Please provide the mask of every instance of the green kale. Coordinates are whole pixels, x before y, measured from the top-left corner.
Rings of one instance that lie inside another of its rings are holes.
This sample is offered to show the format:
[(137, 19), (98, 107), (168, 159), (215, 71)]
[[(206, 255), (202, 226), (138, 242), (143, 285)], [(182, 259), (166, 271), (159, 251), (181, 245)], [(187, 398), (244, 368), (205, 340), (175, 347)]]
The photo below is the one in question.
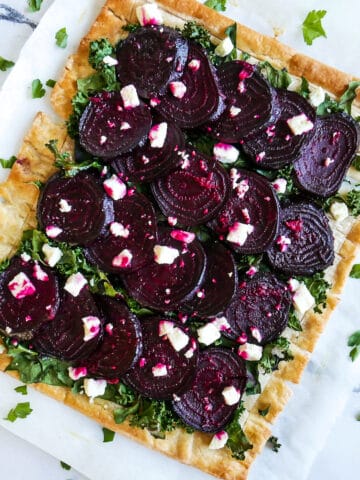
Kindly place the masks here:
[(213, 148), (216, 142), (216, 141), (207, 135), (199, 132), (195, 130), (190, 130), (187, 132), (185, 132), (187, 143), (189, 143), (198, 150), (203, 153), (209, 156), (213, 156)]
[(340, 98), (339, 103), (339, 107), (345, 111), (349, 114), (351, 114), (351, 109), (352, 103), (356, 96), (356, 91), (357, 89), (360, 85), (360, 81), (351, 81), (349, 84), (347, 89)]
[(325, 94), (325, 98), (323, 102), (318, 106), (316, 111), (317, 115), (321, 116), (326, 115), (330, 113), (334, 113), (341, 112), (343, 109), (340, 107), (338, 102), (330, 97), (328, 94)]
[[(259, 362), (259, 366), (263, 369), (264, 373), (270, 373), (278, 368), (280, 361), (288, 361), (294, 358), (290, 351), (290, 344), (289, 340), (284, 337), (279, 337), (272, 342), (265, 345), (262, 356)], [(276, 350), (273, 352), (274, 348)]]
[(226, 9), (226, 0), (206, 0), (203, 4), (210, 8), (211, 8), (216, 11), (225, 11)]
[(134, 32), (141, 27), (140, 23), (128, 23), (122, 27), (122, 30), (132, 33)]
[(103, 434), (103, 443), (106, 443), (111, 442), (114, 440), (115, 436), (115, 432), (104, 427), (102, 428)]
[(296, 331), (302, 331), (302, 327), (300, 322), (293, 308), (291, 308), (289, 314), (288, 327)]
[(101, 170), (104, 166), (98, 160), (94, 159), (85, 160), (84, 162), (78, 163), (73, 162), (70, 158), (70, 154), (67, 152), (60, 153), (57, 146), (58, 140), (51, 139), (45, 146), (54, 154), (55, 160), (55, 166), (63, 170), (64, 174), (68, 177), (72, 177), (81, 171), (87, 170), (91, 168), (95, 168)]
[(15, 422), (18, 419), (23, 419), (30, 415), (33, 411), (31, 407), (29, 402), (24, 402), (22, 403), (18, 403), (15, 408), (11, 409), (8, 413), (7, 417), (3, 419), (11, 422)]
[(66, 48), (68, 39), (68, 35), (65, 26), (57, 31), (55, 35), (56, 45), (60, 47), (61, 48)]
[(269, 444), (273, 451), (277, 453), (279, 450), (281, 446), (282, 445), (278, 442), (278, 438), (274, 436), (271, 436), (268, 440)]
[(349, 337), (347, 344), (349, 347), (353, 347), (350, 352), (349, 355), (352, 361), (354, 362), (360, 354), (360, 330), (355, 332)]
[(12, 61), (8, 60), (3, 57), (0, 56), (0, 71), (5, 71), (13, 67), (16, 64)]
[(226, 427), (226, 431), (228, 434), (228, 439), (226, 445), (231, 451), (233, 457), (239, 460), (244, 460), (246, 451), (253, 448), (252, 444), (249, 441), (240, 425), (239, 420), (241, 416), (245, 409), (241, 402), (238, 407), (230, 424)]
[(356, 155), (352, 163), (352, 165), (356, 170), (360, 171), (360, 155)]
[(313, 41), (317, 38), (321, 36), (326, 37), (326, 33), (322, 25), (321, 20), (323, 19), (327, 12), (326, 10), (313, 10), (309, 12), (302, 25), (303, 38), (307, 45), (312, 45)]
[(291, 78), (286, 69), (281, 69), (281, 70), (274, 68), (268, 61), (264, 61), (259, 64), (261, 73), (266, 77), (271, 85), (276, 88), (282, 88), (286, 89), (291, 83)]
[(10, 259), (6, 259), (1, 262), (0, 263), (0, 273), (4, 271), (9, 267), (10, 263)]
[(35, 12), (40, 10), (43, 0), (28, 0), (27, 4), (28, 2), (29, 9), (31, 12)]
[(308, 99), (310, 94), (309, 83), (306, 78), (302, 77), (301, 79), (301, 83), (298, 93), (306, 99)]
[(258, 366), (258, 362), (252, 362), (248, 361), (247, 363), (246, 361), (246, 368), (248, 373), (247, 377), (247, 381), (245, 391), (247, 395), (256, 395), (261, 393), (261, 386), (258, 378), (259, 376)]
[(351, 278), (360, 279), (360, 264), (354, 264), (350, 273), (350, 276)]
[(347, 194), (345, 198), (345, 202), (347, 205), (349, 209), (351, 214), (356, 217), (356, 216), (360, 215), (360, 190), (359, 190), (354, 189), (347, 193)]
[(182, 34), (184, 37), (194, 41), (202, 46), (208, 52), (210, 60), (214, 60), (214, 50), (215, 48), (211, 41), (210, 33), (203, 26), (198, 23), (194, 21), (189, 21), (185, 23), (182, 32)]
[(140, 406), (137, 412), (130, 417), (130, 425), (143, 429), (147, 429), (155, 438), (165, 439), (165, 432), (173, 431), (177, 427), (182, 425), (182, 423), (172, 410), (169, 404), (163, 401), (157, 401), (144, 398), (141, 398)]
[(42, 83), (39, 79), (34, 79), (32, 82), (31, 86), (32, 92), (32, 98), (34, 99), (38, 98), (42, 98), (45, 94), (46, 93)]
[(329, 282), (324, 279), (324, 272), (319, 272), (309, 277), (304, 276), (300, 276), (294, 277), (299, 281), (304, 283), (314, 298), (315, 302), (315, 306), (314, 311), (321, 313), (322, 309), (326, 307), (327, 293), (331, 286)]
[(295, 184), (294, 179), (294, 168), (293, 164), (290, 164), (278, 170), (276, 174), (276, 178), (283, 178), (287, 181), (286, 190), (285, 194), (280, 195), (279, 194), (280, 198), (283, 196), (295, 195), (299, 194), (299, 190)]

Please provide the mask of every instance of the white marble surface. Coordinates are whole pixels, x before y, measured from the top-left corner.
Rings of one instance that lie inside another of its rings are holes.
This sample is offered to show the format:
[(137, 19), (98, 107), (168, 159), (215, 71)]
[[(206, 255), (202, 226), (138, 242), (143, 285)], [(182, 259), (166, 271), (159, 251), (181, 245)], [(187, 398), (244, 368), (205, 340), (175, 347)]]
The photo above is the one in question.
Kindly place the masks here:
[[(360, 8), (358, 1), (351, 0), (325, 5), (310, 0), (296, 1), (270, 0), (265, 4), (259, 0), (230, 1), (229, 15), (238, 17), (244, 23), (272, 36), (274, 27), (286, 29), (281, 40), (307, 53), (342, 69), (360, 75), (360, 44), (357, 29), (352, 19), (359, 16)], [(46, 410), (34, 412), (31, 419), (21, 420), (12, 425), (12, 433), (0, 427), (0, 446), (1, 478), (22, 479), (35, 480), (80, 480), (86, 478), (72, 470), (66, 471), (61, 468), (58, 460), (46, 454), (18, 437), (23, 437), (64, 460), (70, 462), (72, 455), (67, 450), (61, 435), (62, 416), (66, 415), (61, 405), (46, 403)], [(328, 438), (324, 430), (324, 448), (317, 456), (307, 480), (353, 480), (355, 472), (360, 471), (360, 459), (358, 452), (360, 422), (356, 422), (355, 417), (360, 411), (360, 392), (350, 392), (351, 386), (342, 399), (337, 399), (336, 412), (345, 404), (344, 412), (337, 419), (329, 413), (327, 427), (334, 425)], [(111, 458), (108, 451), (118, 446), (121, 450), (123, 443), (117, 436), (115, 445), (102, 444), (101, 427), (89, 427), (86, 421), (74, 414), (74, 431), (70, 432), (73, 441), (81, 444), (81, 459), (74, 457), (74, 464), (92, 480), (103, 478), (115, 480), (124, 478), (123, 473), (108, 478), (105, 459)], [(126, 464), (126, 478), (137, 480), (144, 477), (144, 471), (148, 472), (145, 478), (161, 480), (167, 478), (176, 479), (184, 478), (199, 479), (209, 478), (186, 467), (175, 468), (173, 463), (154, 453), (145, 454), (140, 446), (134, 446), (132, 455), (123, 459)], [(345, 345), (349, 326), (354, 324), (354, 314), (359, 319), (360, 306), (356, 296), (360, 286), (360, 281), (350, 280), (348, 287), (348, 293), (341, 314), (337, 316), (337, 322), (344, 321), (344, 333), (339, 340), (339, 347), (328, 353), (345, 361), (348, 351)], [(314, 8), (328, 8), (328, 14), (323, 22), (328, 34), (328, 39), (316, 39), (312, 47), (306, 46), (301, 39), (300, 25), (307, 12)], [(28, 33), (17, 32), (12, 51), (10, 42), (4, 42), (4, 30), (8, 25), (0, 21), (0, 55), (15, 60), (19, 50), (18, 46)], [(0, 382), (0, 418), (16, 403), (25, 400), (17, 394), (8, 395), (13, 382), (7, 379), (7, 384)], [(101, 467), (91, 472), (87, 466), (87, 458), (96, 456)], [(8, 0), (8, 4), (26, 11), (25, 0)], [(282, 449), (279, 453), (265, 452), (272, 462), (281, 463)], [(8, 150), (0, 150), (0, 157), (12, 155), (17, 150), (8, 143)], [(32, 19), (38, 18), (52, 2), (45, 0), (41, 14), (25, 14)], [(360, 390), (360, 376), (352, 376), (354, 389)], [(275, 480), (290, 480), (289, 474), (279, 473)], [(49, 435), (50, 424), (59, 426), (60, 430)], [(252, 480), (263, 480), (253, 471)], [(7, 74), (0, 72), (0, 85)], [(308, 422), (317, 425), (317, 419), (308, 418)], [(312, 439), (312, 431), (309, 427), (308, 434), (310, 444)], [(346, 376), (353, 366), (348, 362)], [(321, 438), (322, 431), (314, 433)], [(336, 397), (336, 384), (334, 384), (334, 397)], [(32, 72), (25, 72), (31, 79)], [(37, 405), (35, 398), (30, 405)], [(136, 461), (141, 455), (142, 463)], [(26, 424), (31, 426), (26, 433)], [(53, 33), (49, 28), (49, 38)], [(39, 403), (41, 409), (45, 403)], [(351, 45), (346, 50), (344, 45)], [(70, 3), (65, 0), (64, 5)], [(27, 119), (22, 128), (26, 126)]]

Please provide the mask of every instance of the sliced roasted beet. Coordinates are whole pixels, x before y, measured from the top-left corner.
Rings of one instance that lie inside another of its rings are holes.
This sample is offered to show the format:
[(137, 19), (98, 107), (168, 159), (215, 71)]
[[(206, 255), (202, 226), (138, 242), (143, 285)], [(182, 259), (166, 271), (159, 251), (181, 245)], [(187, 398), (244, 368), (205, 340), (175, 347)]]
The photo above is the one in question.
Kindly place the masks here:
[(59, 306), (59, 293), (58, 280), (52, 271), (31, 260), (24, 260), (19, 257), (14, 257), (11, 261), (9, 266), (0, 276), (0, 330), (7, 336), (17, 336), (26, 339), (31, 338), (36, 330), (43, 324), (48, 322), (54, 318)]
[(209, 226), (217, 232), (222, 240), (226, 240), (233, 249), (241, 253), (259, 253), (265, 251), (273, 241), (276, 235), (278, 227), (278, 223), (279, 207), (277, 198), (272, 186), (266, 178), (256, 173), (240, 169), (231, 169), (231, 176), (233, 183), (233, 191), (228, 201), (226, 202), (216, 218), (209, 223)]
[(317, 118), (314, 134), (310, 141), (305, 147), (301, 155), (294, 163), (296, 177), (297, 181), (301, 188), (310, 193), (324, 197), (330, 196), (336, 193), (358, 149), (360, 140), (360, 128), (353, 118), (345, 113), (339, 113)]
[(206, 129), (209, 134), (216, 139), (228, 143), (232, 143), (240, 141), (256, 130), (260, 129), (262, 126), (271, 121), (278, 115), (276, 97), (274, 91), (268, 82), (256, 71), (254, 66), (244, 61), (225, 62), (218, 70), (221, 91), (226, 95), (226, 107), (224, 111), (216, 121), (207, 124)]
[(142, 336), (140, 323), (137, 317), (130, 312), (125, 303), (121, 300), (103, 296), (96, 296), (96, 302), (103, 315), (104, 321), (104, 336), (102, 341), (96, 351), (85, 359), (81, 365), (86, 367), (88, 374), (97, 377), (112, 379), (118, 378), (123, 375), (133, 366), (140, 356), (142, 349)]
[(127, 383), (142, 395), (159, 400), (167, 400), (172, 399), (174, 395), (179, 395), (189, 388), (195, 375), (198, 355), (198, 349), (196, 340), (188, 335), (183, 327), (166, 318), (147, 317), (140, 322), (143, 334), (143, 350), (140, 358), (132, 369), (128, 372), (124, 378)]
[(171, 82), (168, 87), (168, 91), (166, 95), (157, 99), (158, 104), (156, 108), (164, 117), (183, 128), (193, 128), (203, 124), (207, 121), (218, 118), (224, 109), (224, 104), (219, 86), (219, 83), (215, 69), (211, 63), (202, 47), (194, 43), (190, 43), (189, 52), (185, 69), (183, 75), (178, 82)]
[(229, 389), (237, 391), (239, 401), (246, 385), (246, 371), (245, 362), (234, 353), (232, 351), (221, 348), (210, 348), (199, 353), (199, 360), (196, 375), (191, 388), (177, 399), (172, 402), (174, 410), (186, 424), (198, 430), (206, 432), (215, 432), (219, 431), (228, 423), (238, 404), (238, 401), (230, 405), (226, 403), (226, 393)]
[(267, 252), (270, 264), (277, 270), (289, 275), (310, 275), (323, 270), (334, 262), (334, 241), (327, 217), (321, 209), (310, 202), (302, 201), (302, 202), (291, 204), (286, 207), (281, 209), (279, 231), (277, 237)]
[(196, 295), (187, 306), (199, 316), (204, 318), (218, 315), (224, 311), (231, 301), (235, 293), (237, 285), (237, 271), (235, 262), (232, 253), (225, 247), (219, 243), (215, 243), (204, 246), (207, 259), (207, 264), (203, 281)]
[(133, 182), (148, 182), (152, 181), (158, 177), (166, 174), (179, 163), (179, 157), (176, 152), (183, 149), (185, 145), (185, 141), (184, 136), (179, 127), (172, 123), (166, 122), (163, 120), (158, 119), (153, 125), (149, 135), (153, 132), (152, 139), (156, 134), (156, 128), (160, 133), (165, 122), (166, 126), (166, 136), (163, 144), (160, 148), (156, 142), (156, 138), (152, 142), (148, 139), (145, 146), (137, 147), (130, 153), (119, 156), (112, 163), (113, 168), (126, 179)]
[(100, 268), (107, 272), (120, 273), (133, 271), (142, 267), (152, 261), (153, 257), (153, 249), (156, 242), (157, 232), (156, 219), (153, 207), (151, 203), (144, 195), (133, 192), (121, 199), (114, 202), (114, 220), (108, 227), (106, 232), (100, 236), (86, 248), (85, 253), (86, 257)]
[(86, 358), (94, 352), (102, 338), (103, 329), (101, 316), (93, 298), (87, 287), (85, 285), (76, 297), (64, 290), (62, 295), (59, 309), (54, 319), (44, 325), (37, 331), (33, 344), (35, 350), (44, 355), (52, 356), (70, 362), (77, 362)]
[(121, 92), (103, 92), (91, 98), (89, 103), (80, 119), (79, 126), (79, 133), (80, 143), (83, 148), (92, 155), (104, 158), (111, 158), (129, 151), (145, 140), (151, 125), (151, 116), (149, 108), (143, 103), (140, 100), (138, 106), (125, 106)]
[(37, 218), (42, 229), (54, 240), (83, 245), (92, 241), (98, 236), (113, 219), (113, 204), (111, 200), (106, 194), (100, 182), (91, 173), (81, 172), (73, 177), (67, 177), (57, 174), (50, 178), (41, 192), (37, 209)]
[(130, 295), (142, 305), (162, 311), (171, 311), (179, 305), (192, 299), (202, 281), (206, 265), (206, 257), (200, 242), (196, 239), (194, 234), (177, 230), (172, 230), (163, 228), (159, 232), (158, 240), (153, 253), (153, 260), (150, 264), (135, 272), (124, 276), (123, 280)]
[[(292, 162), (298, 158), (301, 153), (302, 146), (312, 137), (314, 130), (311, 126), (315, 121), (316, 115), (315, 111), (307, 101), (302, 96), (295, 92), (284, 90), (277, 90), (277, 101), (281, 112), (279, 118), (265, 127), (255, 133), (245, 140), (243, 147), (244, 151), (250, 158), (258, 168), (271, 169), (278, 169)], [(310, 129), (299, 134), (294, 134), (286, 121), (303, 114), (309, 123), (305, 129)]]
[(138, 91), (140, 96), (146, 98), (150, 98), (155, 95), (161, 95), (165, 93), (167, 85), (172, 81), (177, 80), (182, 74), (188, 54), (188, 43), (177, 31), (169, 27), (152, 25), (138, 29), (136, 32), (130, 34), (123, 42), (119, 43), (116, 54), (118, 62), (117, 68), (117, 74), (121, 84), (134, 84)]
[(175, 170), (171, 171), (167, 176), (160, 178), (152, 184), (152, 188), (153, 194), (160, 208), (165, 215), (175, 217), (184, 225), (191, 226), (204, 223), (214, 217), (221, 208), (229, 193), (230, 187), (229, 177), (225, 169), (216, 161), (193, 149), (187, 148), (186, 150), (178, 152), (182, 159), (181, 166)]
[(250, 279), (245, 279), (239, 283), (238, 290), (235, 297), (226, 310), (224, 314), (234, 333), (243, 338), (247, 338), (250, 343), (256, 343), (265, 344), (275, 338), (283, 331), (287, 324), (289, 312), (292, 300), (286, 284), (281, 281), (272, 273), (257, 273)]

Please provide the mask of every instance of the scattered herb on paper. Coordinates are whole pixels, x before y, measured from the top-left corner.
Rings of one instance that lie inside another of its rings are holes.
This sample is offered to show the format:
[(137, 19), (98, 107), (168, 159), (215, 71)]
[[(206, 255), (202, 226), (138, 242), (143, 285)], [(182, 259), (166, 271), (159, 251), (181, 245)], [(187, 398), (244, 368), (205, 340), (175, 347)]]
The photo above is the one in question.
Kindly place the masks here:
[(225, 11), (226, 9), (226, 1), (228, 0), (208, 0), (203, 4), (206, 6), (216, 11)]
[(111, 430), (104, 427), (102, 428), (103, 434), (103, 443), (111, 442), (113, 441), (115, 436), (115, 432)]
[(46, 86), (51, 87), (49, 88), (54, 88), (55, 84), (56, 86), (56, 81), (52, 79), (48, 79), (46, 82)]
[(279, 450), (281, 446), (282, 445), (278, 442), (278, 438), (274, 436), (271, 436), (268, 440), (269, 444), (273, 451), (277, 453)]
[(18, 418), (23, 419), (30, 415), (33, 410), (31, 409), (30, 404), (29, 402), (25, 402), (21, 403), (18, 403), (15, 408), (11, 409), (5, 419), (11, 422), (15, 422)]
[(354, 264), (350, 273), (350, 276), (351, 278), (360, 279), (360, 264)]
[(1, 71), (5, 71), (14, 66), (16, 64), (12, 61), (8, 60), (3, 57), (0, 56), (0, 69)]
[(321, 21), (325, 16), (327, 12), (326, 10), (313, 10), (309, 12), (302, 25), (303, 38), (307, 45), (312, 45), (313, 41), (317, 38), (322, 36), (326, 37), (326, 33), (322, 25)]
[(29, 9), (31, 12), (35, 12), (40, 10), (43, 0), (28, 0), (28, 3)]
[(13, 166), (17, 159), (15, 156), (12, 156), (8, 159), (0, 159), (0, 164), (2, 168), (11, 168)]
[(32, 90), (32, 99), (41, 98), (45, 95), (45, 90), (42, 83), (39, 79), (34, 79), (32, 82), (31, 86)]
[(22, 395), (27, 395), (27, 385), (23, 385), (19, 386), (14, 389), (16, 392), (21, 394)]
[(349, 347), (353, 347), (350, 352), (349, 355), (353, 363), (360, 354), (360, 330), (359, 330), (355, 332), (349, 337), (347, 344)]
[(63, 27), (56, 32), (55, 37), (56, 41), (56, 45), (60, 47), (61, 48), (66, 48), (68, 39), (68, 35), (65, 27)]
[(62, 461), (60, 461), (60, 464), (63, 469), (68, 471), (71, 470), (71, 466), (66, 463)]
[(356, 420), (359, 421), (360, 421), (360, 412), (358, 415), (357, 413)]

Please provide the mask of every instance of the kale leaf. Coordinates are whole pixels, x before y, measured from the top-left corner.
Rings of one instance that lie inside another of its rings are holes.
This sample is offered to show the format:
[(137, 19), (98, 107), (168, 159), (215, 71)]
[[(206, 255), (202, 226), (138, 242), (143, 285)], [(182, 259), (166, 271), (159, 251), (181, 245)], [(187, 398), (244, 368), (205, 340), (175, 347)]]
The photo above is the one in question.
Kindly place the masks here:
[(203, 4), (210, 8), (211, 8), (216, 11), (225, 11), (226, 9), (226, 0), (206, 0)]
[(244, 460), (246, 451), (253, 448), (252, 444), (248, 440), (239, 422), (241, 416), (245, 409), (243, 404), (241, 402), (238, 407), (230, 424), (226, 427), (226, 431), (228, 434), (228, 439), (226, 445), (231, 451), (233, 457), (239, 460)]

